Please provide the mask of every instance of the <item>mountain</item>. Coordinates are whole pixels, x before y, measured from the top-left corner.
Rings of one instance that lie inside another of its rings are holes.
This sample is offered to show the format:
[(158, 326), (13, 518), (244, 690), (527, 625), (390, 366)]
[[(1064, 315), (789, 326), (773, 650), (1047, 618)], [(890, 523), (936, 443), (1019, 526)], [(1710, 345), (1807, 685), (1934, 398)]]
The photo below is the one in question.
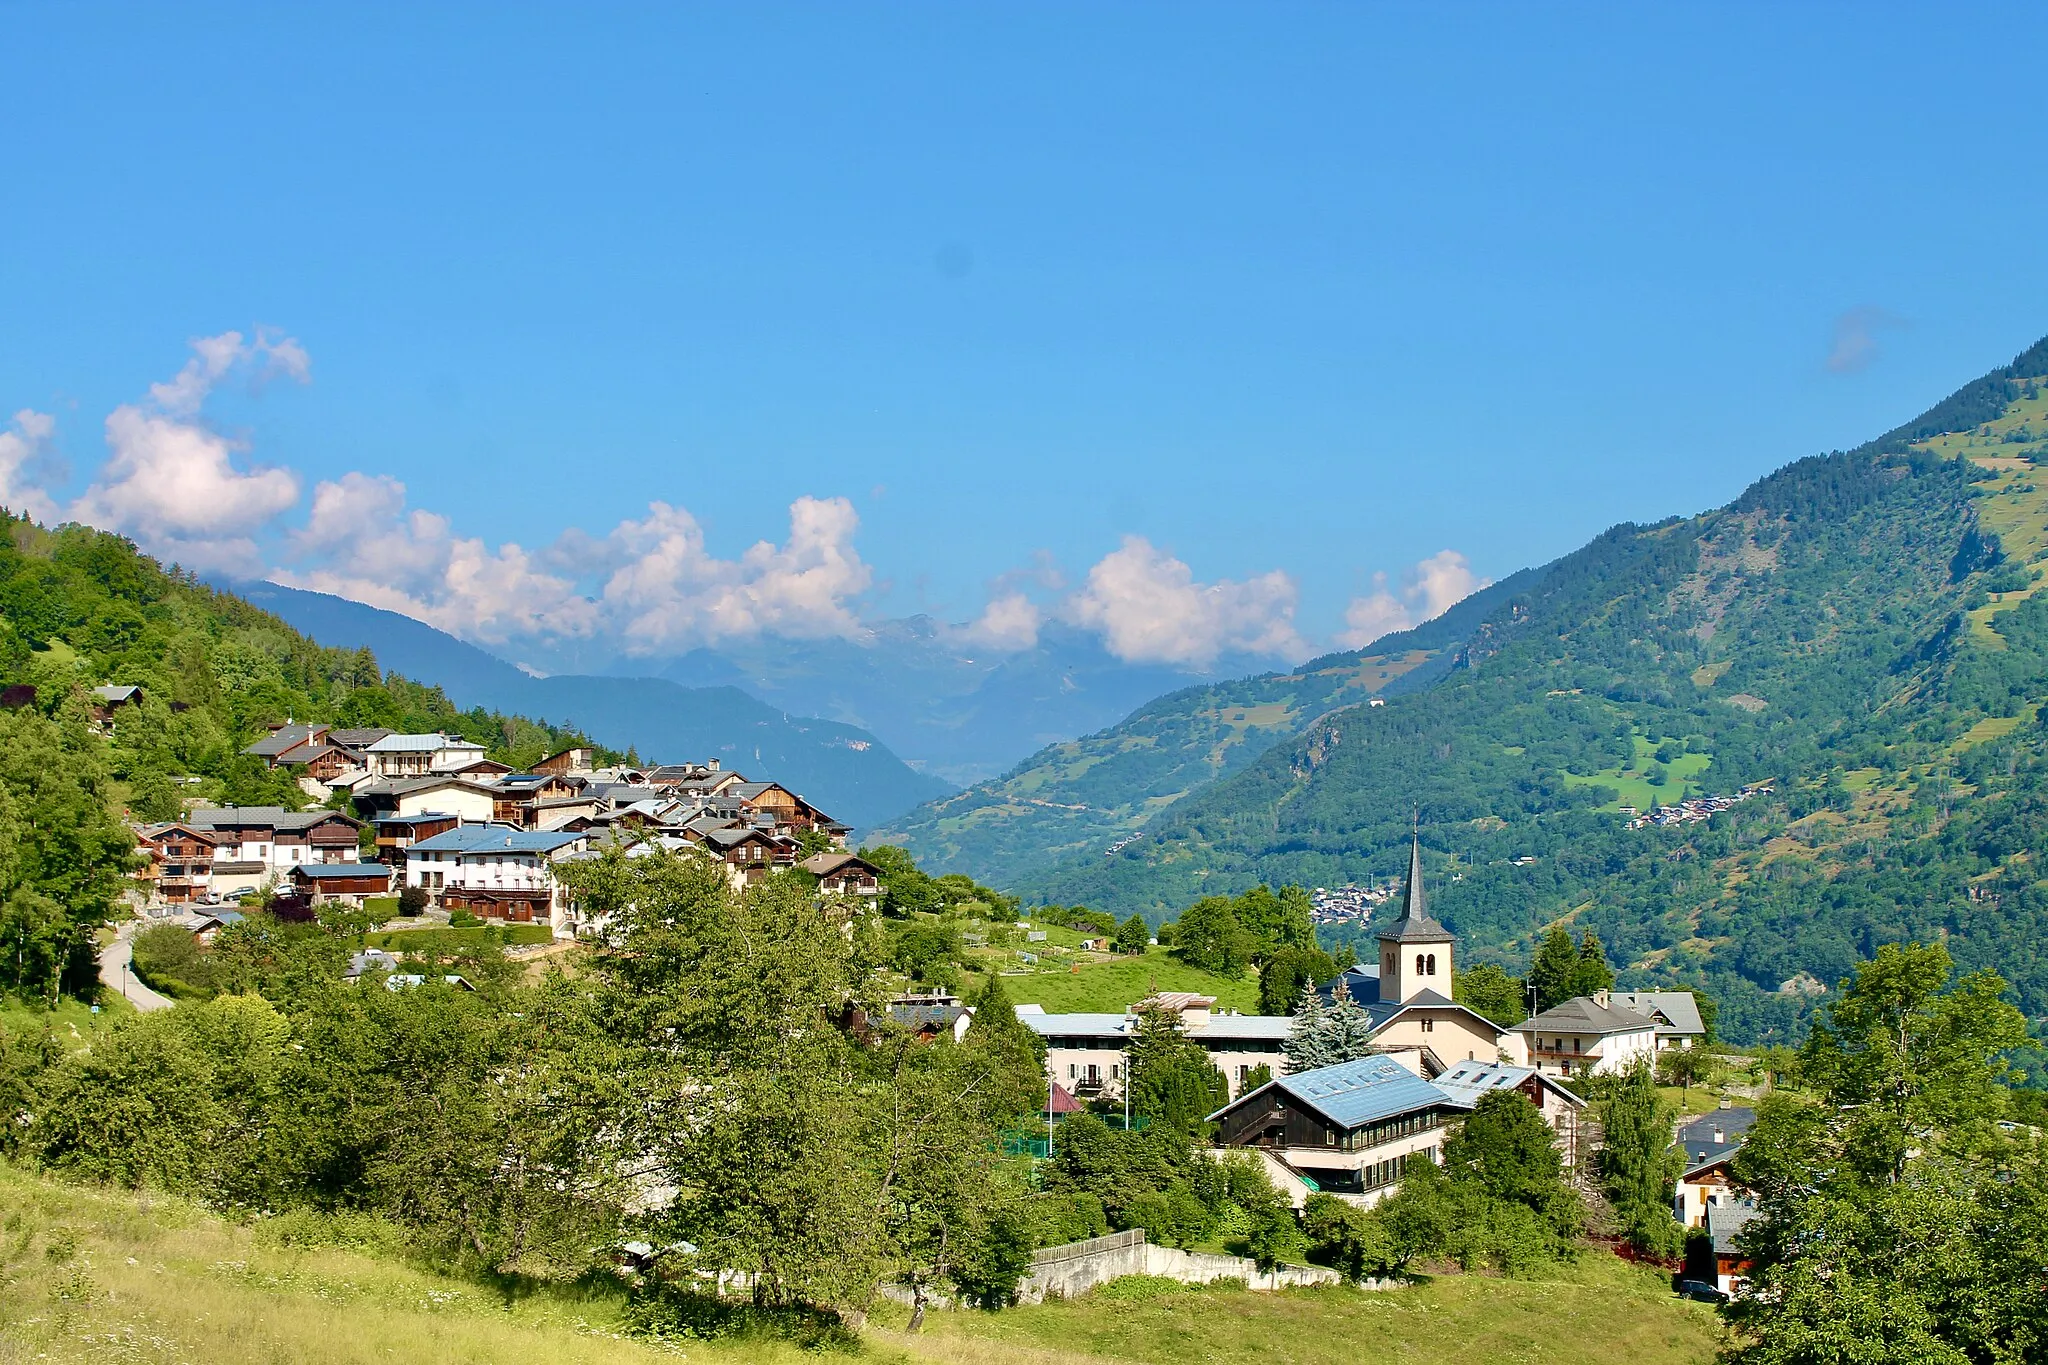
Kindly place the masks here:
[(866, 828), (952, 790), (949, 784), (911, 769), (869, 731), (848, 724), (793, 716), (730, 686), (688, 687), (664, 678), (573, 675), (536, 677), (414, 619), (333, 596), (267, 583), (237, 583), (232, 589), (331, 648), (371, 648), (386, 665), (411, 676), (431, 680), (460, 702), (559, 718), (602, 743), (668, 761), (716, 757), (750, 775), (780, 781), (856, 827)]
[[(1619, 525), (1491, 603), (1436, 682), (1372, 708), (1355, 704), (1325, 714), (1233, 773), (1169, 805), (1112, 857), (1096, 846), (1049, 866), (1024, 862), (1011, 890), (1160, 919), (1202, 894), (1268, 881), (1330, 886), (1392, 877), (1418, 818), (1440, 915), (1466, 942), (1466, 958), (1520, 967), (1547, 925), (1597, 932), (1628, 984), (1701, 983), (1721, 997), (1727, 1036), (1748, 1041), (1794, 1036), (1820, 988), (1886, 940), (1944, 940), (1964, 967), (1996, 967), (2037, 1022), (2048, 1014), (2048, 887), (2035, 868), (2048, 831), (2048, 593), (2040, 592), (2047, 555), (2048, 341), (1857, 450), (1803, 459), (1760, 481), (1724, 509), (1647, 526)], [(922, 850), (940, 849), (959, 797), (893, 825)], [(1712, 818), (1643, 826), (1622, 808), (1676, 803), (1697, 793), (1721, 798), (1678, 811)]]
[(1039, 748), (1108, 726), (1151, 698), (1202, 681), (1242, 676), (1269, 665), (1270, 661), (1231, 655), (1202, 670), (1124, 662), (1108, 652), (1094, 633), (1049, 623), (1029, 650), (1001, 651), (971, 645), (960, 630), (925, 616), (876, 623), (861, 638), (806, 641), (767, 639), (700, 650), (651, 667), (661, 675), (693, 686), (731, 685), (794, 713), (823, 716), (872, 730), (921, 771), (959, 784), (987, 780)]
[(1222, 776), (1241, 770), (1275, 744), (1300, 732), (1331, 709), (1414, 690), (1444, 676), (1467, 636), (1497, 604), (1519, 591), (1541, 571), (1528, 570), (1472, 595), (1424, 625), (1379, 639), (1367, 650), (1327, 655), (1291, 670), (1185, 688), (1152, 700), (1107, 729), (1049, 746), (1000, 777), (919, 808), (877, 831), (877, 837), (906, 844), (921, 862), (937, 871), (960, 871), (1001, 884), (1027, 883), (1063, 857), (1100, 856), (1164, 810)]

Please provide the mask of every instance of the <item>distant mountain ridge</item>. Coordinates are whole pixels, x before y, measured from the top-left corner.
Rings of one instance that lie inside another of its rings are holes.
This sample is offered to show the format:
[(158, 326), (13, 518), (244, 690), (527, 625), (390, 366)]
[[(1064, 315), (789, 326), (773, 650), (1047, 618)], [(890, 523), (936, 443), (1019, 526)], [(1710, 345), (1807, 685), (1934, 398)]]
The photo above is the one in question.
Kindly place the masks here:
[[(1417, 811), (1441, 917), (1466, 941), (1469, 962), (1493, 958), (1519, 970), (1536, 936), (1553, 922), (1599, 933), (1630, 985), (1703, 984), (1723, 999), (1722, 1029), (1739, 1042), (1793, 1037), (1813, 1002), (1801, 983), (1833, 983), (1883, 941), (1944, 940), (1962, 965), (2003, 972), (2024, 1009), (2048, 1029), (2048, 885), (2034, 865), (2048, 837), (2048, 491), (2048, 340), (1857, 450), (1794, 461), (1719, 510), (1649, 525), (1620, 525), (1493, 599), (1433, 682), (1374, 708), (1348, 701), (1140, 823), (1141, 835), (1107, 858), (1095, 844), (1053, 862), (1019, 861), (1008, 887), (1035, 898), (1160, 918), (1200, 896), (1266, 881), (1329, 885), (1383, 878), (1398, 870)], [(968, 849), (978, 787), (889, 825), (943, 862), (948, 838)], [(1708, 821), (1681, 803), (1695, 792), (1737, 793), (1748, 783), (1761, 789)], [(1675, 803), (1668, 824), (1631, 828), (1627, 810)], [(1150, 761), (1186, 763), (1186, 746)]]
[(905, 843), (922, 863), (938, 871), (960, 871), (1001, 884), (1027, 884), (1066, 857), (1102, 854), (1180, 800), (1247, 765), (1330, 710), (1377, 697), (1397, 696), (1428, 686), (1450, 671), (1468, 637), (1496, 605), (1531, 583), (1542, 570), (1526, 570), (1476, 592), (1427, 623), (1377, 640), (1368, 649), (1328, 654), (1292, 669), (1182, 688), (1147, 702), (1113, 725), (1075, 740), (1052, 744), (1000, 777), (936, 801), (887, 824), (875, 837)]
[(953, 789), (949, 784), (911, 769), (873, 734), (857, 726), (789, 715), (733, 687), (688, 687), (664, 678), (569, 675), (537, 677), (412, 618), (338, 597), (267, 583), (221, 584), (330, 648), (370, 648), (386, 668), (439, 686), (459, 703), (567, 719), (602, 743), (671, 761), (717, 758), (745, 772), (789, 785), (836, 817), (865, 829)]

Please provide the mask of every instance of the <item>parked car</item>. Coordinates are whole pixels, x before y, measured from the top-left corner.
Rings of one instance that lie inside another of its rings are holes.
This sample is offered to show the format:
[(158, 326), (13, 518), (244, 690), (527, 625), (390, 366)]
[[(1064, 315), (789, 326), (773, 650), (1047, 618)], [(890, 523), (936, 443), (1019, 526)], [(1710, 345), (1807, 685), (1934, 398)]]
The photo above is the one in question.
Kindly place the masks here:
[(1682, 1296), (1696, 1301), (1719, 1305), (1729, 1303), (1730, 1295), (1712, 1283), (1705, 1281), (1690, 1279), (1679, 1280), (1676, 1291)]

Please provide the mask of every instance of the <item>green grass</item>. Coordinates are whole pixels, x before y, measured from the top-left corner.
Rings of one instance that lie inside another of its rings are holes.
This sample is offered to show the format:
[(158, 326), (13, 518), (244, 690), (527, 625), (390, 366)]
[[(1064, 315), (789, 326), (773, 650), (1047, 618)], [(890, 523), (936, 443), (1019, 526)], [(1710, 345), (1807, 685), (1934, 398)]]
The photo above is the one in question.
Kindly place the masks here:
[(1350, 1365), (1364, 1358), (1393, 1365), (1504, 1365), (1534, 1362), (1552, 1365), (1704, 1365), (1712, 1360), (1721, 1329), (1711, 1309), (1674, 1298), (1665, 1273), (1630, 1265), (1598, 1250), (1532, 1281), (1476, 1276), (1446, 1276), (1404, 1290), (1374, 1293), (1345, 1288), (1268, 1292), (1184, 1287), (1157, 1280), (1122, 1280), (1081, 1298), (987, 1314), (937, 1314), (920, 1349), (939, 1359), (967, 1362), (1021, 1361), (1055, 1365), (1114, 1360), (1186, 1365), (1190, 1362), (1256, 1361), (1263, 1365)]
[(62, 999), (54, 1009), (46, 1009), (10, 996), (0, 995), (0, 1028), (16, 1038), (40, 1036), (47, 1028), (64, 1045), (76, 1050), (87, 1046), (117, 1019), (133, 1012), (133, 1005), (109, 991), (104, 993), (100, 1014), (95, 1015), (90, 1005), (68, 997)]
[[(1635, 759), (1628, 768), (1611, 768), (1586, 776), (1568, 773), (1560, 774), (1566, 785), (1578, 787), (1601, 785), (1616, 789), (1620, 796), (1599, 809), (1614, 810), (1627, 805), (1646, 812), (1653, 804), (1669, 805), (1685, 797), (1702, 793), (1696, 781), (1710, 764), (1712, 756), (1706, 753), (1686, 753), (1678, 755), (1670, 763), (1659, 763), (1654, 756), (1658, 745), (1638, 734), (1634, 737)], [(1659, 785), (1648, 780), (1653, 773), (1660, 773), (1665, 780)]]
[(1181, 963), (1162, 948), (1153, 947), (1143, 955), (1078, 966), (1076, 970), (1064, 969), (1003, 978), (1004, 988), (1014, 1003), (1037, 1003), (1050, 1012), (1119, 1012), (1145, 996), (1150, 990), (1199, 992), (1217, 997), (1218, 1008), (1250, 1013), (1257, 1007), (1257, 984), (1251, 977), (1234, 980)]

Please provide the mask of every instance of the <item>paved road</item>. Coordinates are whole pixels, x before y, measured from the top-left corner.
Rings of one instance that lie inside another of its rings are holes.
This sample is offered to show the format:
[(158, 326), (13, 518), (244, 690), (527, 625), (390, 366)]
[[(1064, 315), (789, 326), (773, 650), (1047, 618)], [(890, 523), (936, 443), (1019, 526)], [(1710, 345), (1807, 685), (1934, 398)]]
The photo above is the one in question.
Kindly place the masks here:
[(100, 979), (110, 989), (123, 996), (139, 1010), (146, 1012), (170, 1007), (174, 1001), (153, 991), (135, 977), (130, 967), (133, 935), (145, 926), (134, 921), (119, 925), (114, 941), (103, 950), (99, 957)]

